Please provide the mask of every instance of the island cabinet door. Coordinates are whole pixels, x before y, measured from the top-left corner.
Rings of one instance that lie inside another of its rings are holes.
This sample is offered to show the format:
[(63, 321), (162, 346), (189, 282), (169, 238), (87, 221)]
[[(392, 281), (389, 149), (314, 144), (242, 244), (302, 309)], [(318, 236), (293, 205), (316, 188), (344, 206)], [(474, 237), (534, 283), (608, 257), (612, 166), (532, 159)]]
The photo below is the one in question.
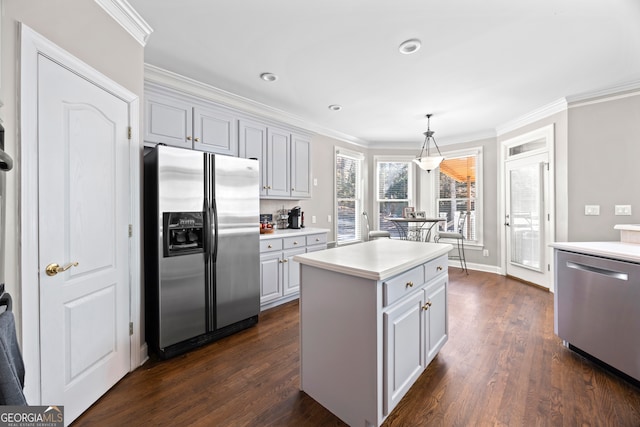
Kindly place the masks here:
[(448, 339), (448, 322), (447, 299), (447, 291), (448, 277), (445, 276), (438, 279), (424, 290), (427, 309), (424, 312), (424, 319), (425, 323), (424, 328), (426, 333), (425, 342), (426, 347), (425, 350), (426, 354), (425, 367), (429, 364), (441, 349)]
[(384, 401), (384, 414), (388, 415), (420, 375), (425, 367), (423, 349), (425, 345), (425, 323), (423, 318), (424, 292), (419, 292), (392, 305), (383, 313), (384, 323), (384, 376), (385, 380)]

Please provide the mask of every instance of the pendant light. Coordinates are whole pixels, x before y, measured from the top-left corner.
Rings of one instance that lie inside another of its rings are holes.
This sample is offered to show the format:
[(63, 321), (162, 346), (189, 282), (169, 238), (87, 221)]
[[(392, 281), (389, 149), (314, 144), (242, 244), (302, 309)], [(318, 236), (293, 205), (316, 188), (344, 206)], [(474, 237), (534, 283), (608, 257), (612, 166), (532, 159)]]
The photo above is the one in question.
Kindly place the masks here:
[[(426, 116), (428, 120), (428, 128), (426, 132), (424, 132), (425, 138), (420, 154), (413, 160), (420, 168), (429, 172), (434, 169), (438, 167), (440, 163), (445, 159), (441, 154), (434, 137), (433, 136), (435, 132), (430, 130), (430, 118), (433, 114), (427, 114)], [(438, 152), (439, 156), (430, 156), (430, 141), (432, 140)], [(426, 156), (423, 155), (426, 147)]]

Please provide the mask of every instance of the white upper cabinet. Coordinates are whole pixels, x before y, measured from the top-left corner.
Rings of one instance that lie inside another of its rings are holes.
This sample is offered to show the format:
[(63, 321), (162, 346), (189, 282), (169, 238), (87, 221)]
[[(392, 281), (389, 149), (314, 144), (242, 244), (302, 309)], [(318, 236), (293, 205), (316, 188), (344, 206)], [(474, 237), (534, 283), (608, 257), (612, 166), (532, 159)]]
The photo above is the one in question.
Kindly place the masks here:
[(151, 144), (163, 143), (167, 145), (210, 152), (237, 156), (238, 152), (237, 135), (237, 120), (233, 114), (213, 105), (209, 106), (200, 99), (157, 89), (159, 90), (145, 90), (145, 118), (144, 141)]
[(195, 107), (193, 115), (193, 131), (194, 137), (193, 144), (193, 148), (197, 150), (230, 155), (237, 156), (238, 152), (236, 129), (236, 118), (231, 114), (211, 108)]
[(240, 119), (239, 124), (239, 157), (259, 159), (260, 175), (260, 197), (267, 196), (267, 129), (266, 125), (244, 119)]
[(171, 146), (187, 148), (192, 148), (192, 105), (188, 103), (172, 97), (147, 92), (145, 95), (144, 121), (145, 119), (144, 134), (144, 141), (149, 142), (154, 144), (161, 143)]
[(310, 138), (294, 134), (291, 136), (291, 196), (295, 198), (305, 198), (311, 196), (311, 168), (310, 159), (311, 143)]
[(310, 169), (310, 137), (292, 133), (285, 129), (269, 126), (249, 120), (239, 119), (239, 156), (246, 158), (256, 158), (260, 161), (261, 175), (261, 198), (290, 198), (299, 199), (311, 196), (310, 185), (311, 180)]
[(290, 153), (290, 133), (284, 130), (273, 128), (268, 128), (267, 151), (268, 160), (267, 171), (267, 196), (288, 197), (291, 195), (290, 190), (290, 166), (291, 162)]
[(145, 84), (144, 119), (144, 142), (148, 147), (161, 143), (166, 145), (247, 158), (257, 158), (260, 163), (260, 197), (275, 199), (298, 199), (311, 197), (311, 135), (305, 135), (303, 130), (290, 128), (284, 125), (223, 106), (212, 101), (150, 82)]

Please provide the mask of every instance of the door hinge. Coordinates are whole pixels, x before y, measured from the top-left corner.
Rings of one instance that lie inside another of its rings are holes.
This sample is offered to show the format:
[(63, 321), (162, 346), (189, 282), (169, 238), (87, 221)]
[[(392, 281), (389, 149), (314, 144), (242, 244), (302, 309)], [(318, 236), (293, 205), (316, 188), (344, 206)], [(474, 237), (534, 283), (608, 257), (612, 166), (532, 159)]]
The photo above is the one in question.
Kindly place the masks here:
[(549, 273), (550, 271), (550, 264), (548, 264), (547, 266), (548, 268)]
[(128, 139), (131, 140), (132, 136), (132, 128), (130, 127), (128, 127)]
[(128, 227), (128, 236), (132, 238), (133, 232), (132, 224), (129, 224)]
[(131, 337), (133, 334), (133, 322), (130, 322), (129, 325), (129, 333)]

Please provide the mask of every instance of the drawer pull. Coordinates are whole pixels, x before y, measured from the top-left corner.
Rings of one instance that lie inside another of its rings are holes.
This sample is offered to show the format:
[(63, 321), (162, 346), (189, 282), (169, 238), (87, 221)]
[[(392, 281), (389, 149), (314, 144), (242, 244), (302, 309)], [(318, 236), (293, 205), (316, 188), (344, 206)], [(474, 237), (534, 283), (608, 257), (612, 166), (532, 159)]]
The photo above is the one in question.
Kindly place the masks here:
[(269, 249), (273, 247), (270, 243), (268, 246)]
[(427, 310), (431, 307), (432, 304), (429, 300), (428, 303), (427, 301), (423, 307), (422, 305), (422, 309), (426, 311)]
[(414, 283), (410, 281), (406, 283), (406, 287), (408, 288), (409, 287), (413, 287)]
[(321, 240), (318, 238), (315, 239), (317, 243), (318, 242)]
[(296, 241), (293, 242), (294, 245), (298, 245), (298, 242)]
[(443, 267), (441, 266), (437, 266), (436, 270), (438, 271), (442, 271), (443, 269)]

